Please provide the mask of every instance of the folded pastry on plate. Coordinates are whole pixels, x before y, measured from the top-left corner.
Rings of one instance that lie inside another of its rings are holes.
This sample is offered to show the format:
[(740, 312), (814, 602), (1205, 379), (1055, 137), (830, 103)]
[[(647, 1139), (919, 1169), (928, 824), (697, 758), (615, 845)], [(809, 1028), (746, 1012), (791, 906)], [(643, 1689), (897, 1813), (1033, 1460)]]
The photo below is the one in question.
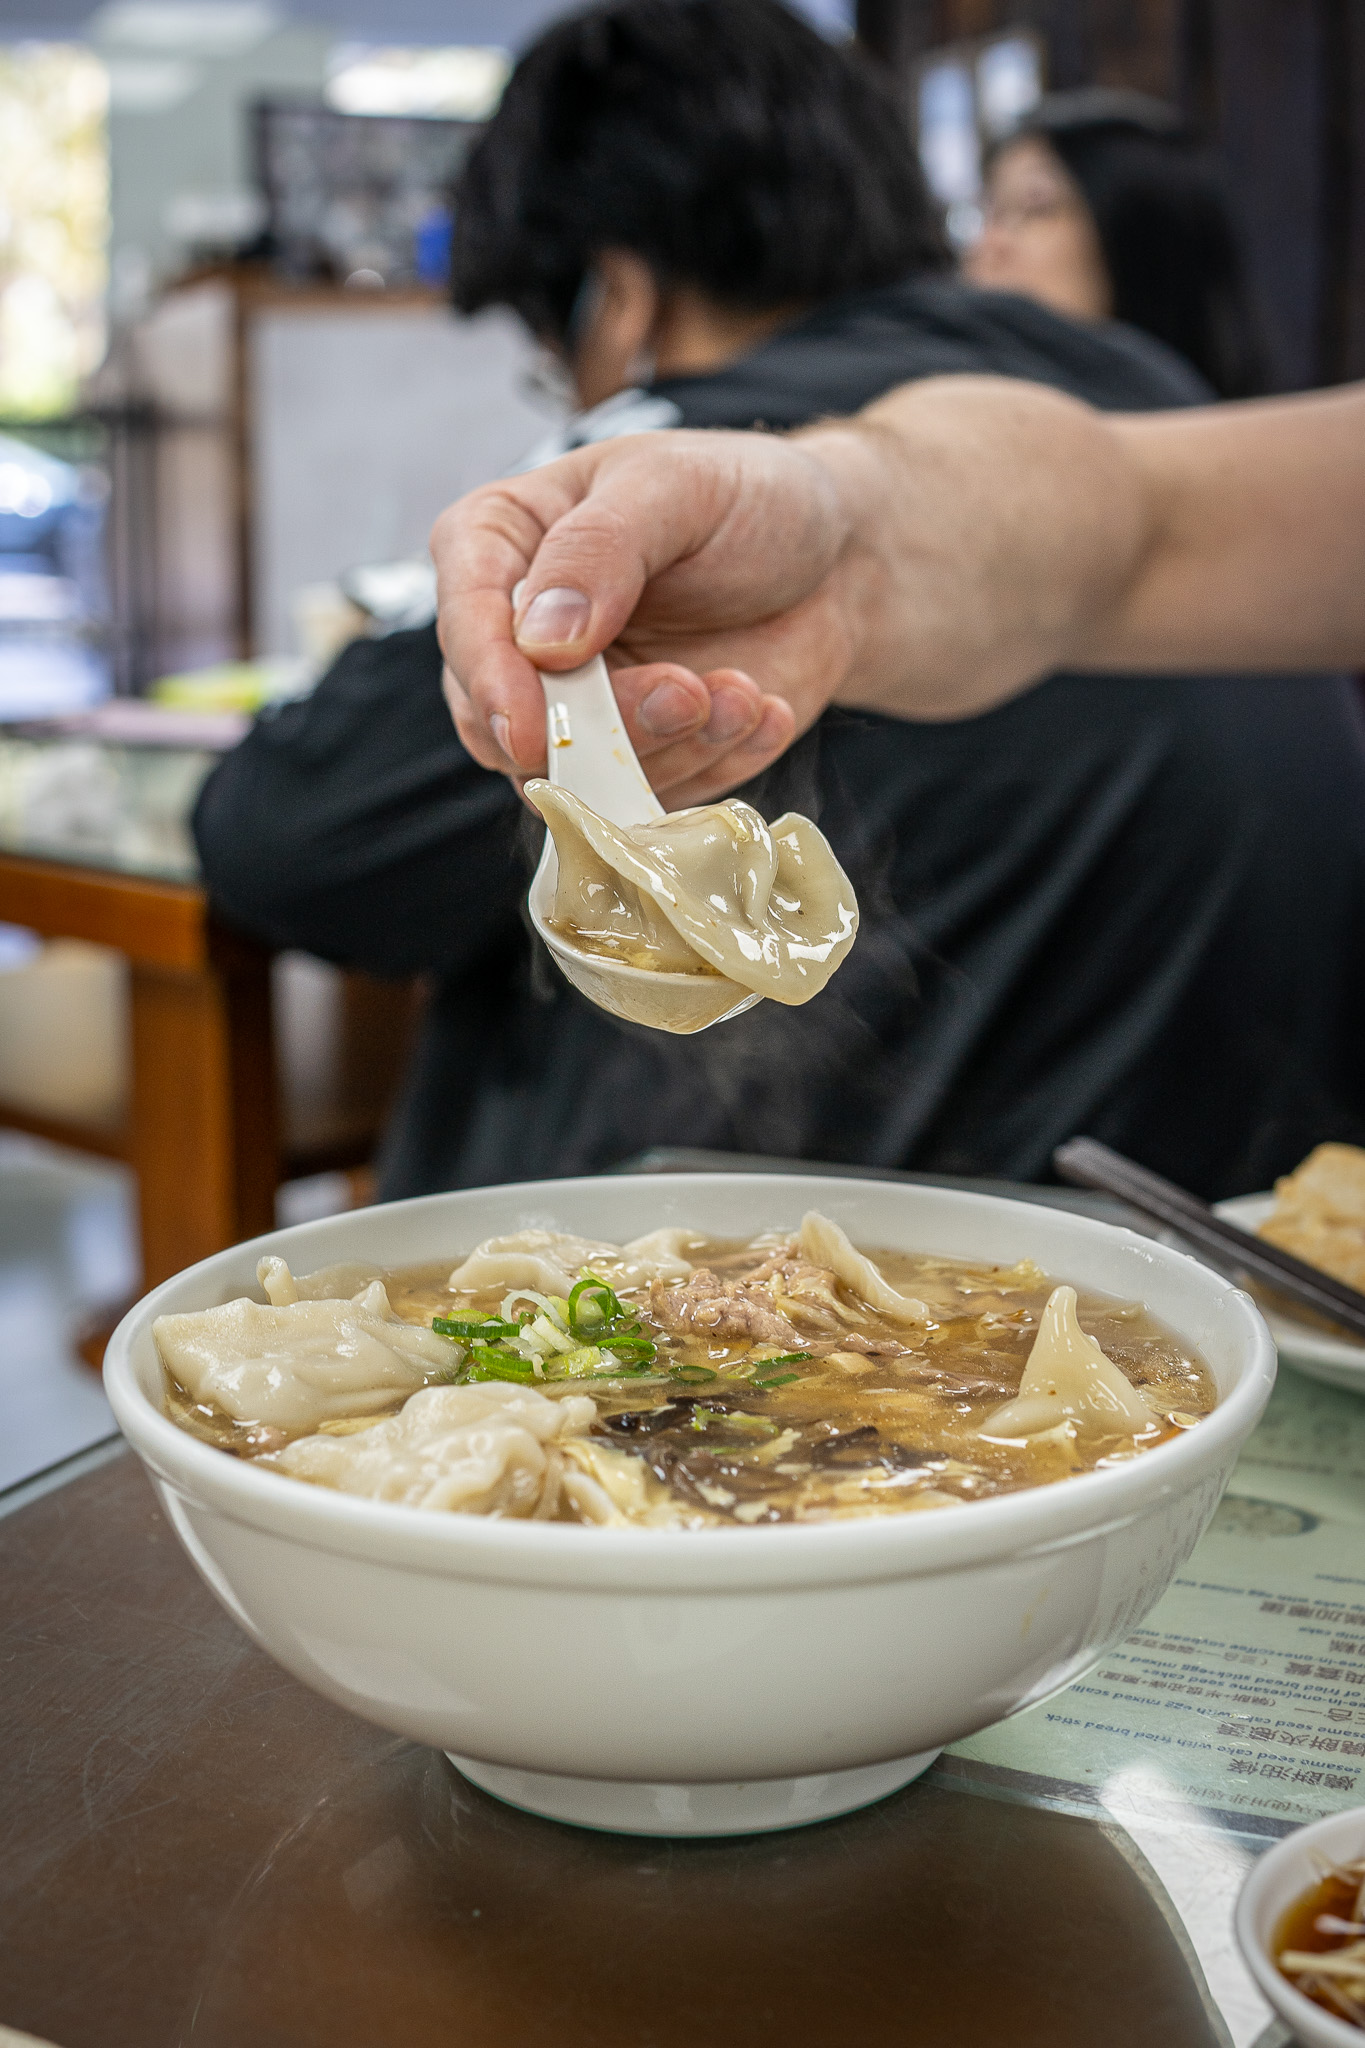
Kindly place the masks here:
[(1365, 1149), (1346, 1144), (1326, 1143), (1318, 1145), (1292, 1174), (1276, 1181), (1276, 1208), (1261, 1225), (1258, 1234), (1284, 1250), (1353, 1287), (1365, 1293)]

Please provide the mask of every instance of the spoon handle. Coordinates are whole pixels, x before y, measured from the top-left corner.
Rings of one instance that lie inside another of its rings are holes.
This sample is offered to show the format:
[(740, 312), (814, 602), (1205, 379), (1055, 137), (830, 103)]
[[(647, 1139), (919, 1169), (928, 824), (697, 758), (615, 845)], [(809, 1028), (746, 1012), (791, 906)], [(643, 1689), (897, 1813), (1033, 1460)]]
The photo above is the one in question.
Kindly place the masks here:
[(621, 826), (648, 822), (665, 814), (634, 752), (601, 655), (574, 670), (553, 674), (539, 671), (546, 703), (547, 774), (551, 784), (564, 788), (609, 822)]

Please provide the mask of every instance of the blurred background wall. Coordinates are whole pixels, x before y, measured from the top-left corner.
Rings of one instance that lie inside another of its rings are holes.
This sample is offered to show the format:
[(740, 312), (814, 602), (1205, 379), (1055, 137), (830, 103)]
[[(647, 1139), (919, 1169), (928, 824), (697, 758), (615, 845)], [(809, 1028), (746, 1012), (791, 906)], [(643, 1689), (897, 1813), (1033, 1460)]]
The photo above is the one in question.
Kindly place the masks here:
[[(551, 424), (555, 407), (530, 344), (509, 320), (457, 321), (443, 301), (447, 181), (491, 108), (519, 48), (563, 7), (563, 0), (105, 0), (0, 0), (0, 433), (12, 436), (0, 455), (0, 716), (60, 709), (225, 661), (305, 659), (354, 622), (353, 591), (328, 599), (359, 568), (421, 558), (429, 520), (449, 497), (508, 466)], [(927, 169), (960, 243), (971, 235), (983, 148), (1045, 88), (1127, 85), (1178, 103), (1221, 144), (1246, 232), (1277, 387), (1290, 390), (1365, 374), (1365, 9), (1358, 0), (799, 0), (803, 11), (833, 38), (853, 34), (896, 78)], [(429, 419), (429, 433), (404, 437), (403, 413)]]

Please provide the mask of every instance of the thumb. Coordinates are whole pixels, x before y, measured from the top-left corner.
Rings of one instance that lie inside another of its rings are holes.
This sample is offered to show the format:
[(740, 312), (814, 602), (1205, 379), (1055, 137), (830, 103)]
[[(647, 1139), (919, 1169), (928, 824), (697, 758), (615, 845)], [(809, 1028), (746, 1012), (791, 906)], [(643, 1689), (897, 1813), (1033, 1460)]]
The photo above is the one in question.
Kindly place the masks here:
[(546, 528), (518, 594), (514, 614), (514, 637), (519, 650), (539, 667), (562, 669), (580, 664), (609, 646), (625, 628), (648, 583), (710, 541), (724, 514), (725, 488), (687, 436), (676, 432), (625, 437), (599, 450), (587, 491)]
[(540, 668), (561, 669), (579, 665), (609, 646), (630, 618), (648, 578), (639, 548), (626, 537), (637, 521), (591, 497), (560, 518), (547, 532), (515, 597), (513, 635), (518, 649)]

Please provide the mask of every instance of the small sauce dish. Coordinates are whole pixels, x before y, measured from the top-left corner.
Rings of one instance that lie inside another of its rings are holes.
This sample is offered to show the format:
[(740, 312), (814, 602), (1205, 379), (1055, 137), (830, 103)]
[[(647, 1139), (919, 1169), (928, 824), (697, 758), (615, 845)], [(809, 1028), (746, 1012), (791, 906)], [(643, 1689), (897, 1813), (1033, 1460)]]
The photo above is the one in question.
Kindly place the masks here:
[(1318, 1884), (1330, 1864), (1353, 1861), (1365, 1854), (1365, 1807), (1355, 1807), (1295, 1830), (1259, 1859), (1243, 1885), (1236, 1907), (1235, 1928), (1238, 1944), (1258, 1989), (1303, 2048), (1365, 2048), (1365, 2030), (1337, 2017), (1296, 1989), (1277, 1967), (1278, 1931), (1291, 1908)]

